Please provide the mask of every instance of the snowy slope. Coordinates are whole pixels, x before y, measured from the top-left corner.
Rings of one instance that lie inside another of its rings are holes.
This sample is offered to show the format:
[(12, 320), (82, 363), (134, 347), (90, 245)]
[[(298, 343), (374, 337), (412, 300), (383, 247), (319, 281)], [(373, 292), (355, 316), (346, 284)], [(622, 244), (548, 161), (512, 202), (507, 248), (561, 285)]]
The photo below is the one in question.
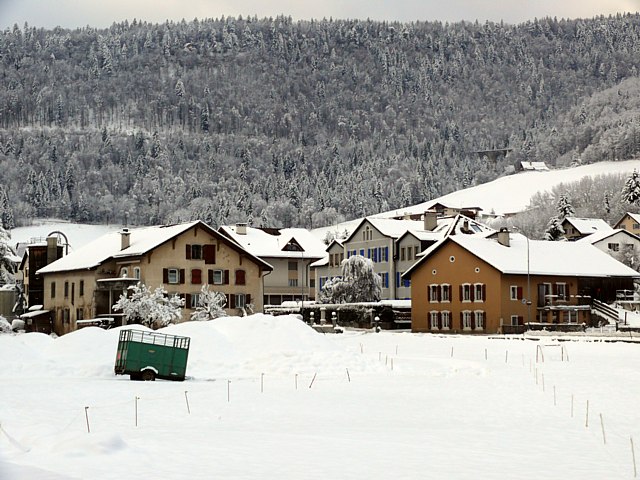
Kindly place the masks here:
[(106, 233), (117, 230), (122, 227), (119, 225), (102, 225), (80, 224), (56, 220), (39, 219), (34, 221), (33, 225), (15, 228), (10, 231), (11, 237), (11, 242), (14, 246), (19, 243), (28, 242), (35, 238), (45, 238), (50, 234), (54, 232), (61, 232), (67, 237), (69, 244), (69, 250), (72, 251), (90, 242)]
[[(0, 476), (1, 480), (90, 479), (303, 479), (526, 479), (557, 478), (569, 480), (634, 478), (630, 438), (640, 440), (640, 413), (636, 405), (640, 394), (640, 347), (623, 343), (531, 341), (518, 337), (504, 338), (449, 336), (384, 332), (348, 332), (343, 335), (320, 335), (292, 317), (253, 316), (171, 326), (167, 331), (193, 337), (186, 382), (134, 382), (112, 375), (117, 332), (89, 328), (55, 339), (38, 334), (0, 337), (0, 385)], [(544, 362), (536, 363), (536, 353), (544, 354)]]

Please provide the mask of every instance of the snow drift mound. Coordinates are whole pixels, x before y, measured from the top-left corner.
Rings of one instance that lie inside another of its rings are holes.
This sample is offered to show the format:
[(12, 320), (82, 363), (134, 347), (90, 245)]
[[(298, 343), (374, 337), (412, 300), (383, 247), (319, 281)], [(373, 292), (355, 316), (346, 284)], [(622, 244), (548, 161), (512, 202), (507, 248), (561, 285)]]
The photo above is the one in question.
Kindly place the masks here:
[[(290, 315), (274, 317), (262, 314), (257, 314), (246, 317), (227, 317), (205, 322), (186, 322), (159, 329), (159, 333), (191, 337), (187, 375), (196, 379), (208, 379), (253, 376), (257, 373), (286, 374), (293, 372), (312, 372), (320, 368), (324, 371), (344, 372), (344, 366), (358, 370), (371, 370), (371, 365), (359, 356), (347, 352), (336, 344), (332, 335), (319, 334), (295, 317)], [(40, 334), (7, 335), (0, 336), (0, 363), (3, 367), (0, 377), (114, 377), (113, 369), (120, 330), (124, 328), (149, 329), (139, 326), (129, 326), (106, 331), (95, 327), (84, 328), (56, 339)]]

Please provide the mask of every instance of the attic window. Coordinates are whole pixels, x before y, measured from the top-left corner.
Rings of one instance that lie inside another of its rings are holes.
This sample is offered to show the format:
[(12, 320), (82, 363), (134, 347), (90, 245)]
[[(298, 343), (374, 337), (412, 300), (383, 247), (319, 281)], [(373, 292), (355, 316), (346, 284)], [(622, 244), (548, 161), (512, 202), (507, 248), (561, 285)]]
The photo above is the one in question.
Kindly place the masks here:
[(456, 262), (455, 261), (455, 255), (454, 257), (453, 255), (449, 257), (449, 261), (452, 263)]

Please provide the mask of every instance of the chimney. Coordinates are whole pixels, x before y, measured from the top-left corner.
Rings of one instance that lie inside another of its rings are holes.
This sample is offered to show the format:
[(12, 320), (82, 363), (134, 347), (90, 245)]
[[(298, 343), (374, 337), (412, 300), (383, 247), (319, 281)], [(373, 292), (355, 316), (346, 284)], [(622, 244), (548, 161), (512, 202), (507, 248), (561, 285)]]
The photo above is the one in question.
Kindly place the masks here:
[(498, 242), (502, 245), (508, 247), (510, 246), (510, 242), (509, 231), (506, 227), (501, 227), (498, 233)]
[(57, 236), (51, 236), (47, 238), (47, 248), (46, 252), (47, 260), (47, 265), (55, 261), (59, 258), (58, 255)]
[(429, 231), (433, 231), (437, 226), (437, 212), (433, 211), (426, 211), (423, 216), (424, 222), (424, 230)]
[(239, 235), (247, 235), (247, 223), (236, 223), (236, 233)]
[(121, 250), (123, 250), (129, 247), (130, 245), (130, 233), (128, 228), (123, 228), (120, 233), (121, 237)]

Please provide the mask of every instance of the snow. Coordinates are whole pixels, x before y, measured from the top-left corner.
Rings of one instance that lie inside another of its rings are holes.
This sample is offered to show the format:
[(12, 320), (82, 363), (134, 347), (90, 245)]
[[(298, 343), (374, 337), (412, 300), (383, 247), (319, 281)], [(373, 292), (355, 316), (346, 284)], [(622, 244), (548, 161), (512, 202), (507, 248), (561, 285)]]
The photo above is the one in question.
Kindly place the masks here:
[[(236, 242), (256, 256), (263, 258), (323, 258), (326, 254), (325, 250), (326, 246), (317, 236), (312, 234), (309, 230), (301, 228), (287, 228), (279, 229), (279, 235), (273, 235), (259, 228), (246, 227), (246, 234), (241, 234), (237, 233), (237, 226), (222, 226), (222, 230)], [(292, 241), (300, 245), (304, 251), (300, 251), (282, 250)]]
[[(107, 331), (89, 327), (56, 339), (40, 334), (0, 335), (0, 379), (3, 393), (0, 405), (0, 478), (5, 480), (161, 478), (368, 479), (401, 478), (492, 479), (515, 478), (612, 479), (633, 478), (630, 438), (640, 439), (640, 413), (636, 406), (640, 394), (639, 345), (586, 340), (559, 343), (551, 336), (532, 342), (521, 337), (449, 336), (387, 332), (349, 331), (341, 335), (320, 335), (291, 316), (255, 316), (167, 326), (162, 332), (192, 337), (186, 382), (133, 382), (112, 373), (119, 329)], [(537, 349), (544, 353), (545, 363), (536, 363)], [(571, 358), (561, 362), (561, 352)]]
[(582, 234), (590, 234), (601, 231), (610, 232), (614, 229), (602, 219), (591, 218), (565, 217), (565, 220), (571, 224)]
[(106, 233), (118, 230), (120, 227), (116, 225), (102, 225), (80, 224), (73, 223), (56, 220), (47, 220), (42, 219), (34, 221), (33, 225), (15, 228), (10, 231), (12, 244), (15, 245), (19, 243), (29, 243), (33, 239), (44, 239), (50, 234), (57, 231), (64, 233), (68, 239), (69, 243), (70, 251), (76, 250)]

